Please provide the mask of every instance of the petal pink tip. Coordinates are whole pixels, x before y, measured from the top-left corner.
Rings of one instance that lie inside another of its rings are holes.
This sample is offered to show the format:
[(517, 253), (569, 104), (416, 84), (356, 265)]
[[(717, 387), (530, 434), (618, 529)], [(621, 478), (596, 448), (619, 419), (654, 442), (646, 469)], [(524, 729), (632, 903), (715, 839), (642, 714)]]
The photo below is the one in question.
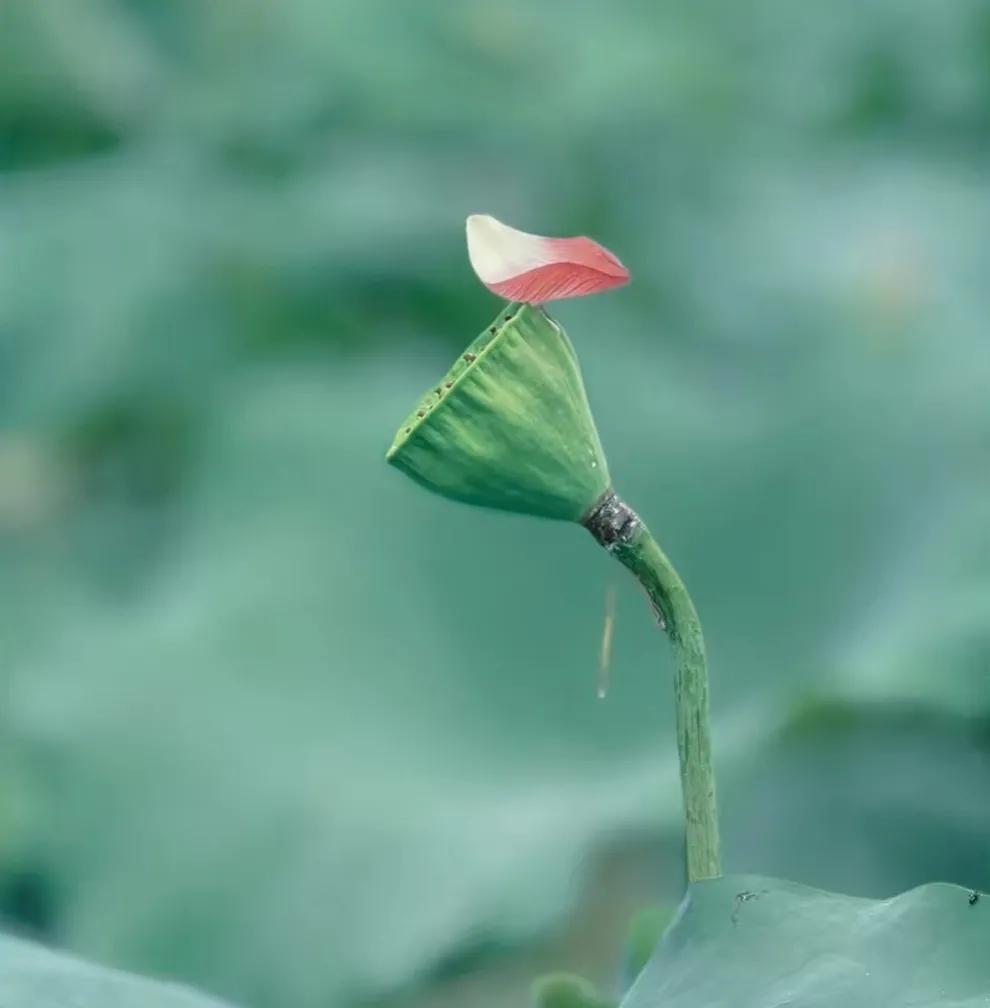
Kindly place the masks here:
[(617, 257), (602, 246), (587, 237), (556, 238), (534, 235), (509, 227), (491, 216), (478, 214), (467, 217), (467, 239), (470, 262), (482, 283), (496, 294), (510, 301), (536, 303), (597, 293), (629, 282), (629, 273)]

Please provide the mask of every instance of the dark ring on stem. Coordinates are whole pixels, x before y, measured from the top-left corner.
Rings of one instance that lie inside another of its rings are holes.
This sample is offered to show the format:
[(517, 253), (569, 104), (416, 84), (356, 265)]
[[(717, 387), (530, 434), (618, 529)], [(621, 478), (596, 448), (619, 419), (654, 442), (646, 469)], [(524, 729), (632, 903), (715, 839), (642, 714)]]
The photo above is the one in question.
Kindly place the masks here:
[(613, 551), (617, 546), (629, 543), (642, 524), (638, 515), (618, 497), (613, 488), (609, 488), (582, 518), (581, 523), (606, 550)]

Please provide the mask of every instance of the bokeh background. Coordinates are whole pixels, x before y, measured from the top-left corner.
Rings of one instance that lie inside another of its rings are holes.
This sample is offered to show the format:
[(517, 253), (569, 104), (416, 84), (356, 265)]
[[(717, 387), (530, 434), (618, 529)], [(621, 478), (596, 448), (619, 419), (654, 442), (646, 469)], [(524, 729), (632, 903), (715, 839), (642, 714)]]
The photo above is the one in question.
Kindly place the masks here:
[[(990, 9), (981, 0), (834, 0), (829, 4), (548, 0), (167, 0), (1, 0), (0, 38), (0, 908), (7, 925), (100, 961), (190, 982), (251, 1007), (525, 1005), (532, 975), (575, 968), (613, 990), (626, 926), (636, 908), (677, 903), (682, 862), (668, 652), (638, 591), (580, 529), (462, 507), (428, 495), (382, 463), (396, 423), (500, 306), (468, 270), (462, 219), (479, 210), (543, 234), (589, 233), (615, 250), (635, 274), (631, 288), (558, 307), (578, 351), (618, 489), (647, 519), (692, 586), (708, 635), (727, 866), (877, 896), (937, 878), (990, 889)], [(595, 697), (606, 589), (619, 586), (610, 695)]]

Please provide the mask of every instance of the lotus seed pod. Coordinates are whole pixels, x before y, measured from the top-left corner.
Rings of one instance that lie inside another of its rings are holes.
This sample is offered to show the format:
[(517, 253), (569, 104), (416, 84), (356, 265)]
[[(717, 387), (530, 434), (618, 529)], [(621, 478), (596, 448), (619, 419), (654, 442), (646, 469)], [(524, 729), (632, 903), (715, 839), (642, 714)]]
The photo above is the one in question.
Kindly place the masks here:
[(472, 504), (559, 520), (580, 521), (610, 487), (609, 474), (574, 351), (563, 329), (541, 309), (527, 305), (510, 305), (461, 355), (444, 378), (432, 387), (398, 432), (386, 459), (424, 486), (447, 497)]

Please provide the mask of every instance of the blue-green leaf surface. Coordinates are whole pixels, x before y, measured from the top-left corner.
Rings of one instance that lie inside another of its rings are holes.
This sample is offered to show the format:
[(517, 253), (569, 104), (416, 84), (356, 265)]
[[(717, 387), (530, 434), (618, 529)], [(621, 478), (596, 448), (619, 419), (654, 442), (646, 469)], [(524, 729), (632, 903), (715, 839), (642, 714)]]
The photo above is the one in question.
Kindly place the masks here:
[(990, 1001), (990, 899), (953, 885), (929, 884), (884, 901), (839, 895), (767, 877), (738, 875), (695, 884), (647, 966), (622, 1003), (622, 1008), (909, 1008), (984, 1008)]
[(4, 1008), (225, 1008), (225, 1003), (199, 994), (181, 985), (159, 982), (93, 965), (73, 957), (62, 955), (30, 942), (4, 936), (0, 940), (0, 1005)]

